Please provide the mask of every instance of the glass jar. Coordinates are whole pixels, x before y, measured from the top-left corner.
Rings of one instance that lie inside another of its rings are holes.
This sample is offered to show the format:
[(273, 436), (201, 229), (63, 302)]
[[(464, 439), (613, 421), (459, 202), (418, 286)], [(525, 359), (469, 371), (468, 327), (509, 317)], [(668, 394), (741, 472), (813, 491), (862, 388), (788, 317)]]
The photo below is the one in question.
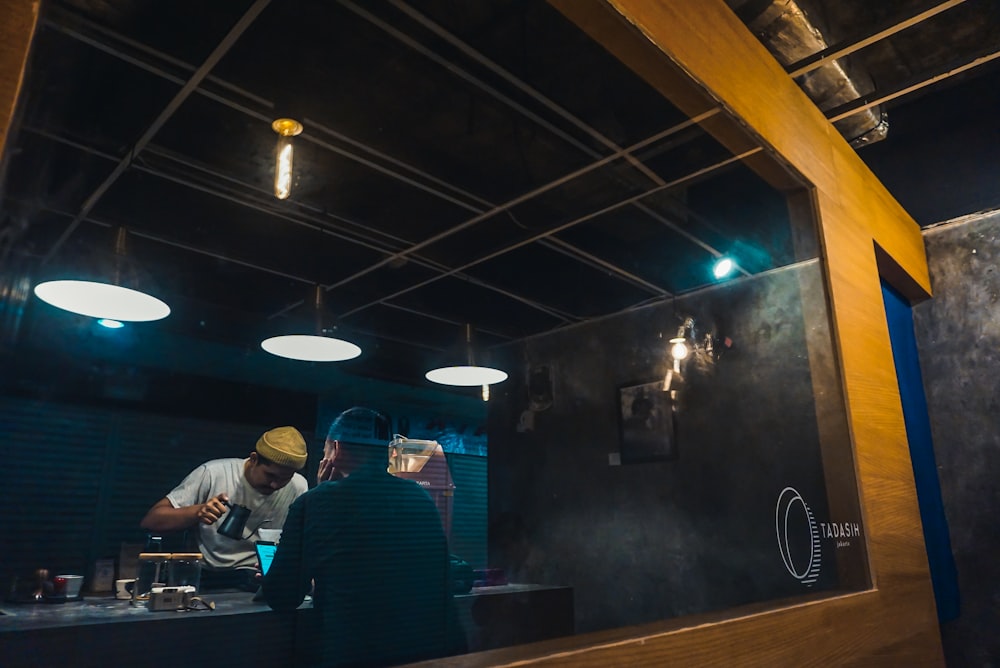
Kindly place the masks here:
[(197, 593), (199, 589), (203, 554), (198, 552), (190, 553), (174, 553), (170, 555), (168, 581), (168, 586), (193, 586)]
[(144, 552), (139, 554), (137, 569), (137, 578), (133, 588), (132, 605), (147, 606), (151, 590), (155, 587), (166, 586), (168, 574), (168, 566), (171, 555), (167, 553)]

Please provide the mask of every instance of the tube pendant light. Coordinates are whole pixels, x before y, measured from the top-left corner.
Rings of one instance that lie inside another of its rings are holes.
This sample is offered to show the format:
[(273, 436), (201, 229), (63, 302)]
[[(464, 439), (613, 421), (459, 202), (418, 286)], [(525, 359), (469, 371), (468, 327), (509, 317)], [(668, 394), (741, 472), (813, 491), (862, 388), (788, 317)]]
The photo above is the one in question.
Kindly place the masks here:
[(473, 340), (473, 331), (470, 324), (465, 324), (463, 330), (463, 338), (458, 348), (450, 353), (446, 363), (425, 373), (426, 380), (440, 384), (455, 386), (477, 386), (484, 387), (483, 394), (484, 400), (488, 400), (489, 394), (488, 386), (506, 380), (509, 375), (502, 370), (486, 365), (482, 353), (476, 349)]
[(328, 320), (323, 305), (324, 291), (322, 285), (316, 285), (313, 302), (315, 325), (313, 334), (294, 334), (271, 337), (261, 342), (262, 349), (275, 356), (302, 361), (325, 362), (345, 361), (360, 356), (362, 351), (360, 347), (346, 340), (331, 335), (336, 329)]
[(111, 274), (107, 281), (74, 279), (45, 281), (35, 286), (34, 292), (37, 297), (55, 307), (85, 316), (122, 322), (134, 322), (155, 321), (166, 317), (170, 312), (169, 306), (161, 300), (134, 287), (128, 287), (125, 283), (137, 283), (126, 269), (126, 228), (118, 227), (116, 235), (114, 263), (110, 271), (102, 270), (102, 274)]
[(293, 157), (294, 149), (292, 139), (303, 131), (303, 127), (301, 123), (291, 118), (278, 118), (273, 121), (271, 127), (279, 135), (275, 151), (274, 194), (277, 198), (283, 200), (288, 198), (291, 191), (293, 179)]

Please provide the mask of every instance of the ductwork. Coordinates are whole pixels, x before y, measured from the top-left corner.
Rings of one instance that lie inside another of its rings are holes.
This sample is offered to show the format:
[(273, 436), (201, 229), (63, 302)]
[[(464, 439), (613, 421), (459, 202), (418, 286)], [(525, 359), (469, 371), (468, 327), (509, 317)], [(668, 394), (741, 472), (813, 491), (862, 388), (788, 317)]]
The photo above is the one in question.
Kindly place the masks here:
[[(802, 7), (804, 0), (726, 0), (729, 5), (779, 62), (786, 67), (827, 48), (829, 43), (822, 33), (808, 17)], [(797, 83), (822, 111), (826, 111), (857, 99), (872, 90), (871, 82), (862, 73), (848, 72), (840, 61), (833, 61), (796, 78)], [(882, 107), (873, 107), (837, 121), (834, 125), (853, 147), (858, 148), (884, 139), (888, 131), (888, 123)]]

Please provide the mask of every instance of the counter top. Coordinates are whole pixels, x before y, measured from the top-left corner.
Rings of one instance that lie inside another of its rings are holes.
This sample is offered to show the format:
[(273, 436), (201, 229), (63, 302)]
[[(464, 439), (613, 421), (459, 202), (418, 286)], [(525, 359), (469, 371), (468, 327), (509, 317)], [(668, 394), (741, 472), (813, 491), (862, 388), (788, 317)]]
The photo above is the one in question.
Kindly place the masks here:
[[(203, 594), (202, 598), (216, 602), (216, 610), (180, 611), (151, 611), (111, 597), (87, 596), (80, 602), (4, 604), (0, 607), (0, 664), (5, 668), (31, 668), (61, 666), (80, 668), (139, 665), (149, 668), (172, 668), (189, 663), (195, 655), (201, 665), (237, 665), (247, 668), (310, 664), (320, 632), (318, 615), (313, 613), (311, 599), (294, 612), (274, 613), (264, 601), (254, 601), (252, 593), (231, 591)], [(471, 593), (455, 596), (459, 620), (467, 639), (470, 652), (573, 634), (573, 588), (526, 584), (510, 584), (472, 589)]]
[[(216, 610), (176, 611), (151, 611), (144, 607), (132, 606), (128, 600), (119, 600), (109, 596), (85, 596), (82, 600), (63, 603), (4, 603), (0, 610), (0, 634), (4, 633), (29, 630), (98, 624), (156, 621), (172, 619), (200, 617), (214, 617), (271, 612), (264, 601), (253, 601), (253, 594), (246, 592), (204, 593), (201, 598), (216, 603)], [(300, 609), (313, 607), (310, 599), (303, 603)]]
[[(265, 601), (254, 601), (252, 592), (220, 592), (216, 593), (204, 593), (201, 597), (216, 604), (215, 610), (174, 611), (151, 611), (144, 607), (132, 606), (128, 600), (119, 600), (109, 596), (85, 596), (82, 600), (63, 603), (4, 603), (0, 609), (0, 633), (83, 625), (156, 621), (183, 618), (236, 615), (271, 612)], [(494, 586), (473, 588), (469, 593), (455, 597), (457, 601), (482, 597), (547, 591), (560, 588), (531, 584), (507, 584)], [(298, 609), (308, 609), (312, 607), (311, 599), (307, 599)]]
[(475, 587), (467, 594), (454, 596), (457, 599), (463, 596), (472, 597), (486, 595), (492, 595), (509, 594), (566, 589), (572, 589), (567, 586), (557, 586), (533, 584), (512, 584), (487, 586), (483, 587)]

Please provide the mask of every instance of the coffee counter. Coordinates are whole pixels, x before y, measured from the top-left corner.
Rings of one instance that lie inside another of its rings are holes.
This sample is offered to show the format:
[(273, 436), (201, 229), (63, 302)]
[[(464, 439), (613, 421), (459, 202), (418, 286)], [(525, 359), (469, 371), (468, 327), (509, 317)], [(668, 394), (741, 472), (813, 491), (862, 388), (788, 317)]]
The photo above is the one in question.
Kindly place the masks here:
[(34, 667), (57, 667), (176, 666), (204, 661), (217, 665), (229, 664), (236, 658), (253, 657), (243, 665), (289, 666), (297, 630), (312, 621), (309, 602), (293, 613), (275, 614), (265, 603), (252, 601), (252, 594), (243, 591), (204, 595), (216, 604), (215, 610), (153, 612), (110, 597), (85, 597), (82, 601), (59, 604), (4, 604), (0, 618), (0, 664), (6, 668)]
[[(7, 668), (58, 668), (135, 666), (145, 668), (168, 667), (188, 664), (258, 666), (271, 668), (306, 664), (318, 632), (318, 620), (308, 600), (296, 612), (276, 613), (263, 602), (254, 602), (251, 594), (243, 592), (207, 593), (203, 597), (216, 603), (215, 610), (153, 612), (110, 597), (85, 597), (82, 601), (53, 604), (3, 604), (0, 616), (0, 666)], [(534, 585), (505, 585), (474, 589), (469, 595), (455, 596), (460, 618), (471, 651), (568, 635), (573, 633), (573, 600), (571, 588)]]

